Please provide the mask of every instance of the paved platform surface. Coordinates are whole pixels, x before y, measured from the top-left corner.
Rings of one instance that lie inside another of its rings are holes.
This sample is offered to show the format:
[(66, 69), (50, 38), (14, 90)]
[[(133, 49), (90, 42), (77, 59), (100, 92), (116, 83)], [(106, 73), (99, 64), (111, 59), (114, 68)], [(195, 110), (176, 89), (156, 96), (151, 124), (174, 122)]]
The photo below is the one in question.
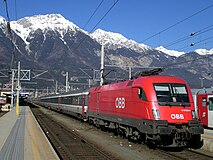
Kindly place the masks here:
[(30, 106), (20, 106), (20, 111), (18, 117), (16, 114), (15, 108), (14, 108), (9, 112), (0, 118), (0, 159), (3, 160), (55, 160), (59, 159), (57, 155), (36, 121), (29, 107)]
[[(29, 107), (30, 106), (20, 106), (19, 116), (16, 115), (15, 107), (9, 112), (0, 118), (0, 160), (55, 160), (59, 159), (57, 155), (36, 121)], [(201, 149), (208, 151), (213, 152), (213, 129), (205, 129), (204, 134), (201, 136), (204, 140), (204, 145)]]
[(208, 151), (213, 152), (213, 129), (205, 129), (204, 131), (204, 135), (203, 133), (202, 137), (204, 141), (204, 144), (202, 148), (203, 150), (207, 150)]

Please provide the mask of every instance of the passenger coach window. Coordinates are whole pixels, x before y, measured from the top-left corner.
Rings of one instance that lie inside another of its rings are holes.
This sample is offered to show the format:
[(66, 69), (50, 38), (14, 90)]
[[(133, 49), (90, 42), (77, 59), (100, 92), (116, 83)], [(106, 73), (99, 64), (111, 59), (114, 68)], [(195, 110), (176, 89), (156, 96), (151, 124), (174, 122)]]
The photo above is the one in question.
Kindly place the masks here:
[(213, 111), (213, 98), (209, 98), (209, 111)]
[(138, 98), (141, 100), (147, 100), (146, 95), (143, 89), (142, 88), (138, 88)]
[(206, 98), (202, 98), (202, 107), (206, 107)]
[(86, 105), (87, 107), (88, 103), (88, 97), (89, 99), (88, 95), (85, 95), (85, 100), (84, 105)]

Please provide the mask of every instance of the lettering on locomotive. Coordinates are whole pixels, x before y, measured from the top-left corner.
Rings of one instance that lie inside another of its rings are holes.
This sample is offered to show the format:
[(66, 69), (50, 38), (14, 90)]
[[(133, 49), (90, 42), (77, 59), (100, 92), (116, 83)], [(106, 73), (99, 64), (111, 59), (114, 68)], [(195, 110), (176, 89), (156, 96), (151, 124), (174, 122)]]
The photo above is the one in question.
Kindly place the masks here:
[(125, 107), (125, 98), (123, 97), (117, 97), (115, 100), (115, 107), (118, 108), (124, 109)]
[(170, 118), (171, 116), (171, 119), (184, 119), (184, 115), (182, 114), (171, 114)]

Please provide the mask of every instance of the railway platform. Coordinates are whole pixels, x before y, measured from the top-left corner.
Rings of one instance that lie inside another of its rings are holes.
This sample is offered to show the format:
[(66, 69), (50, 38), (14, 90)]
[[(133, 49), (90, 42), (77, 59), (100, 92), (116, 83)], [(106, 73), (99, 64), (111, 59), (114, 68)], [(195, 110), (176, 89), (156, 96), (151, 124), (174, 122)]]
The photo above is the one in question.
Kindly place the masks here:
[(206, 129), (205, 128), (204, 133), (202, 136), (203, 141), (204, 139), (204, 144), (202, 148), (201, 149), (209, 151), (213, 153), (213, 129)]
[(1, 129), (0, 136), (0, 159), (4, 160), (8, 159), (25, 160), (34, 160), (55, 160), (59, 159), (59, 158), (52, 147), (48, 140), (35, 119), (29, 107), (30, 106), (20, 106), (19, 113), (18, 115), (15, 108), (14, 108), (9, 112), (0, 118), (0, 131)]

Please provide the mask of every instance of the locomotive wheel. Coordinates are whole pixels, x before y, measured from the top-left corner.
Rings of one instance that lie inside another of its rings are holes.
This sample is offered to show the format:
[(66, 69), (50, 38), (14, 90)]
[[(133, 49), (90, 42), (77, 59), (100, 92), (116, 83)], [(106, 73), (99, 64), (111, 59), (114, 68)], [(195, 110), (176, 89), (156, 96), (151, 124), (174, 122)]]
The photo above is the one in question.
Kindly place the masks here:
[(147, 145), (149, 148), (150, 149), (156, 149), (157, 147), (156, 143), (151, 140), (147, 140)]
[(101, 130), (106, 132), (107, 130), (105, 126), (102, 125), (100, 126)]
[(113, 130), (114, 135), (117, 136), (118, 136), (119, 132), (119, 129), (117, 128)]

